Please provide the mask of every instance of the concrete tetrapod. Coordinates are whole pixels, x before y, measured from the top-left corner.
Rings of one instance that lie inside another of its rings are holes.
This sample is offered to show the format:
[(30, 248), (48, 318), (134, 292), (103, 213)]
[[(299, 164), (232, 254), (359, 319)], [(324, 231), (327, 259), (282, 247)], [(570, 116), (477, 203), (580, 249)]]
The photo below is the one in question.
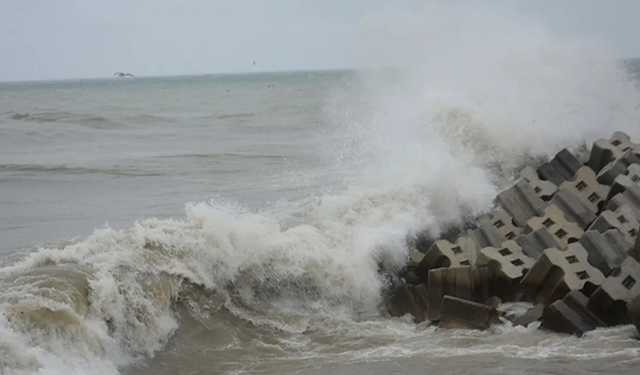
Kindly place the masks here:
[(623, 156), (624, 152), (628, 150), (632, 150), (638, 155), (640, 151), (637, 144), (631, 142), (630, 138), (626, 133), (618, 131), (614, 133), (610, 139), (599, 139), (594, 142), (592, 146), (590, 156), (587, 165), (594, 171), (598, 173), (609, 163), (614, 160)]
[(610, 189), (606, 199), (607, 203), (613, 197), (619, 193), (623, 193), (626, 189), (635, 184), (640, 182), (640, 164), (633, 164), (628, 167), (626, 174), (618, 175), (613, 182)]
[(534, 264), (534, 259), (524, 254), (521, 247), (515, 241), (506, 241), (501, 248), (489, 247), (481, 249), (476, 262), (476, 267), (488, 267), (496, 277), (495, 290), (491, 293), (503, 300), (513, 301), (518, 299), (519, 285), (520, 281), (524, 275)]
[(447, 295), (460, 298), (470, 301), (482, 303), (490, 297), (495, 284), (493, 275), (489, 269), (484, 267), (478, 268), (467, 266), (466, 267), (446, 268), (433, 269), (429, 271), (428, 292), (428, 311), (427, 318), (431, 321), (438, 321), (440, 318), (440, 310), (443, 297)]
[(609, 190), (609, 187), (598, 182), (594, 171), (587, 167), (581, 167), (572, 180), (566, 181), (559, 186), (559, 189), (566, 190), (577, 196), (586, 207), (588, 207), (591, 212), (596, 213), (598, 212), (606, 197)]
[(630, 320), (626, 310), (626, 305), (634, 299), (640, 294), (640, 264), (633, 257), (627, 257), (616, 271), (611, 274), (590, 296), (588, 306), (591, 311), (609, 326), (614, 326), (620, 324), (629, 324)]
[(527, 234), (533, 232), (542, 228), (546, 228), (553, 237), (555, 242), (559, 247), (561, 249), (566, 249), (569, 243), (577, 241), (584, 233), (582, 229), (576, 224), (565, 219), (564, 214), (556, 205), (549, 205), (544, 208), (539, 216), (534, 217), (529, 220), (523, 230), (523, 233)]
[[(539, 178), (538, 172), (532, 166), (527, 166), (520, 171), (520, 179), (523, 179), (531, 185), (535, 193), (544, 201), (549, 201), (558, 188), (557, 185), (550, 180), (544, 180)], [(574, 173), (576, 172), (571, 172), (571, 177)]]
[(618, 176), (622, 175), (626, 175), (628, 172), (628, 168), (633, 165), (640, 165), (640, 158), (631, 150), (627, 150), (623, 155), (617, 158), (606, 165), (602, 169), (597, 175), (597, 179), (599, 183), (606, 185), (612, 185), (614, 181)]
[(454, 328), (465, 328), (485, 330), (495, 323), (499, 322), (499, 314), (496, 308), (482, 304), (447, 295), (443, 297), (440, 310), (441, 311), (439, 323), (439, 327), (451, 329)]
[(558, 152), (553, 159), (548, 162), (543, 163), (537, 170), (537, 173), (545, 180), (549, 181), (555, 185), (559, 185), (566, 181), (571, 180), (577, 171), (582, 166), (578, 159), (565, 148)]
[(592, 230), (585, 233), (582, 237), (579, 242), (588, 253), (588, 262), (602, 272), (604, 276), (609, 276), (616, 268), (620, 266), (626, 257), (632, 245), (627, 242), (622, 233), (615, 229), (611, 229), (601, 233)]
[(617, 194), (610, 199), (605, 205), (604, 209), (612, 211), (617, 211), (620, 207), (627, 206), (632, 210), (636, 218), (640, 218), (640, 183), (634, 183), (627, 187), (624, 192)]
[(588, 230), (595, 230), (601, 233), (604, 233), (611, 229), (617, 229), (627, 242), (632, 243), (634, 242), (640, 225), (632, 208), (627, 205), (618, 207), (615, 211), (606, 210), (602, 212), (594, 222), (590, 225)]
[(544, 202), (538, 196), (531, 185), (524, 180), (521, 179), (510, 188), (503, 191), (497, 196), (496, 200), (501, 207), (512, 217), (517, 226), (523, 227), (529, 219), (535, 215)]
[(493, 213), (485, 216), (478, 219), (474, 228), (467, 233), (468, 237), (472, 239), (478, 246), (479, 249), (490, 246), (499, 247), (503, 242), (515, 239), (520, 233), (522, 229), (514, 224), (513, 219), (506, 211), (499, 209)]
[(450, 267), (469, 266), (474, 264), (477, 256), (477, 246), (474, 241), (467, 237), (459, 237), (455, 244), (445, 240), (437, 240), (426, 253), (417, 267), (416, 272), (418, 276), (421, 280), (428, 281), (428, 274), (430, 270), (445, 267)]
[(563, 187), (559, 188), (549, 204), (555, 205), (562, 210), (566, 219), (577, 224), (582, 229), (588, 227), (596, 218), (598, 211), (594, 210), (592, 205), (585, 204), (581, 198), (564, 185)]
[(543, 304), (547, 306), (559, 299), (563, 298), (568, 292), (575, 290), (584, 291), (588, 295), (604, 281), (604, 276), (599, 270), (588, 263), (588, 253), (579, 243), (572, 243), (564, 252), (557, 249), (546, 249), (523, 278), (520, 283), (523, 289), (533, 302)]
[(543, 313), (543, 327), (547, 328), (559, 333), (573, 334), (579, 337), (599, 327), (603, 327), (606, 325), (599, 319), (587, 308), (588, 298), (578, 291), (572, 291), (561, 300), (559, 300), (550, 305)]

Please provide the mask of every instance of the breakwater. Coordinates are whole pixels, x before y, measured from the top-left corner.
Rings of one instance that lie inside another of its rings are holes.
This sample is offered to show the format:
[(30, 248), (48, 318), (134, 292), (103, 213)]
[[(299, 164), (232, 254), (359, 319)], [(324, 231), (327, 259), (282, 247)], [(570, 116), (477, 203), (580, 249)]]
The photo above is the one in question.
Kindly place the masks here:
[[(390, 315), (397, 317), (410, 314), (416, 322), (428, 321), (445, 328), (486, 329), (493, 325), (508, 321), (525, 326), (539, 320), (541, 329), (580, 336), (597, 328), (633, 323), (640, 331), (640, 241), (638, 236), (640, 215), (640, 144), (633, 143), (627, 133), (615, 132), (610, 139), (597, 139), (588, 150), (575, 154), (564, 148), (552, 159), (540, 165), (525, 167), (514, 184), (497, 195), (493, 212), (478, 218), (473, 225), (438, 239), (425, 238), (417, 242), (415, 251), (396, 279), (388, 295), (387, 308)], [(529, 302), (534, 305), (523, 316), (510, 315), (500, 309), (501, 302)]]

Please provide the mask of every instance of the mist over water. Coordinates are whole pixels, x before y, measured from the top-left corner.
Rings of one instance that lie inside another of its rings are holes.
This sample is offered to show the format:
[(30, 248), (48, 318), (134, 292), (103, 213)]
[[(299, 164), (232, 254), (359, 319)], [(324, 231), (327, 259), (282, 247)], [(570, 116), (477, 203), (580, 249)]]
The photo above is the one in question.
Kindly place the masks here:
[[(123, 139), (147, 128), (155, 174), (183, 173), (189, 176), (177, 189), (189, 189), (195, 153), (179, 155), (183, 163), (171, 164), (162, 152), (183, 141), (185, 150), (191, 147), (183, 133), (196, 131), (231, 140), (243, 153), (226, 152), (222, 141), (206, 150), (221, 161), (212, 165), (205, 187), (225, 186), (228, 195), (203, 202), (187, 202), (184, 215), (168, 219), (148, 218), (120, 228), (100, 228), (85, 237), (4, 257), (0, 272), (0, 372), (10, 374), (61, 374), (170, 373), (289, 373), (305, 369), (323, 374), (321, 366), (379, 371), (362, 363), (376, 359), (388, 364), (407, 357), (405, 373), (431, 363), (443, 372), (462, 365), (470, 373), (516, 372), (517, 363), (545, 357), (551, 373), (558, 362), (571, 363), (586, 371), (600, 371), (599, 358), (619, 361), (622, 372), (631, 368), (640, 351), (628, 327), (599, 331), (582, 340), (550, 335), (506, 326), (487, 333), (445, 332), (414, 327), (405, 320), (389, 319), (379, 310), (384, 283), (377, 271), (381, 263), (392, 269), (403, 264), (409, 251), (406, 241), (424, 230), (433, 235), (491, 209), (492, 199), (510, 181), (516, 169), (532, 158), (549, 157), (564, 147), (574, 149), (619, 129), (640, 140), (637, 90), (605, 45), (595, 41), (559, 37), (513, 8), (467, 2), (431, 2), (415, 8), (372, 14), (363, 21), (358, 53), (363, 69), (331, 82), (331, 90), (318, 89), (330, 79), (321, 75), (272, 76), (276, 89), (265, 92), (265, 79), (237, 77), (238, 81), (172, 82), (195, 99), (211, 94), (214, 115), (203, 123), (186, 100), (160, 116), (154, 101), (166, 100), (160, 88), (142, 80), (134, 110), (146, 120), (122, 121), (104, 131), (102, 124), (123, 109), (116, 90), (113, 106), (58, 108), (46, 113), (47, 129), (33, 100), (54, 100), (48, 88), (0, 92), (25, 109), (2, 108), (1, 131), (18, 139), (23, 131), (49, 131), (76, 122), (84, 125), (89, 138), (110, 137), (114, 128)], [(261, 110), (258, 114), (224, 112), (227, 86), (245, 95), (235, 99)], [(302, 198), (254, 170), (257, 163), (309, 193)], [(33, 160), (26, 172), (49, 177), (48, 160), (63, 156), (52, 154)], [(278, 196), (274, 203), (243, 204), (234, 194)], [(103, 87), (75, 88), (87, 96), (106, 95)], [(1, 173), (24, 173), (19, 162), (0, 168)], [(309, 116), (322, 103), (320, 126)], [(135, 145), (119, 151), (135, 160)], [(164, 115), (185, 128), (165, 127)], [(156, 182), (143, 187), (150, 194), (163, 186)], [(172, 129), (167, 138), (151, 138), (151, 134)], [(74, 142), (75, 131), (66, 128), (63, 136)], [(85, 173), (104, 174), (101, 165)], [(282, 162), (286, 157), (300, 162), (291, 164)], [(455, 364), (441, 360), (458, 356)], [(83, 113), (78, 121), (70, 113)], [(88, 107), (101, 113), (85, 113)]]

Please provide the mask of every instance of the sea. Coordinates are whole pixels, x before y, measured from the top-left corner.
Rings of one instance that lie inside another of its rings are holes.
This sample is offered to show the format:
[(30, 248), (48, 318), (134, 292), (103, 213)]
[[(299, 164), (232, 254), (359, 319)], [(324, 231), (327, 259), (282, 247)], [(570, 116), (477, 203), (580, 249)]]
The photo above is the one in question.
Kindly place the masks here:
[[(389, 316), (384, 308), (387, 274), (397, 271), (407, 259), (417, 236), (435, 237), (492, 209), (494, 196), (516, 178), (519, 167), (547, 159), (563, 148), (576, 151), (620, 129), (640, 143), (640, 97), (637, 86), (638, 61), (623, 64), (596, 54), (588, 58), (560, 49), (532, 55), (458, 61), (397, 68), (160, 77), (139, 77), (0, 83), (0, 374), (177, 375), (250, 374), (636, 374), (640, 368), (640, 342), (633, 326), (598, 329), (580, 338), (503, 323), (484, 331), (448, 330)], [(519, 314), (529, 306), (514, 302), (500, 307)]]

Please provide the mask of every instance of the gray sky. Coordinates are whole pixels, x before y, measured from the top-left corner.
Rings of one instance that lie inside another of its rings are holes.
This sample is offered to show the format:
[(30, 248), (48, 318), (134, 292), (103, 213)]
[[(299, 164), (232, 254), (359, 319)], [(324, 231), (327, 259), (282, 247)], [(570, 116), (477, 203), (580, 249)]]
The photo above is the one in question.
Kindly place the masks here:
[[(77, 78), (84, 77), (107, 77), (117, 70), (146, 76), (257, 71), (351, 68), (357, 66), (357, 43), (363, 19), (389, 8), (402, 7), (412, 2), (401, 0), (83, 0), (0, 0), (0, 81)], [(535, 16), (548, 23), (554, 32), (601, 37), (622, 57), (640, 56), (640, 0), (524, 0), (516, 1), (524, 15)]]

